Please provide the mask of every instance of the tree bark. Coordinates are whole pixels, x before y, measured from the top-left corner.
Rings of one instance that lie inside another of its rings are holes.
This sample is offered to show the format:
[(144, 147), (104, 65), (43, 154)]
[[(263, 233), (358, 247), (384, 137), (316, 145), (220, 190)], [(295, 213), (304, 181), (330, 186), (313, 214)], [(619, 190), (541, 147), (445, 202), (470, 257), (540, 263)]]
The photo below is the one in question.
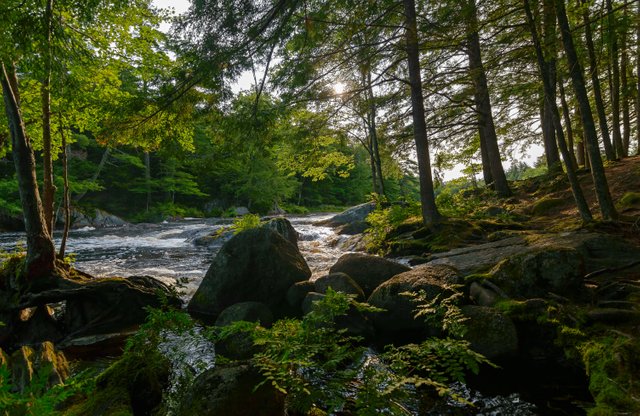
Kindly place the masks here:
[(615, 25), (615, 17), (611, 0), (606, 0), (608, 20), (609, 50), (611, 65), (612, 76), (611, 89), (612, 119), (612, 135), (613, 143), (617, 158), (624, 158), (624, 150), (620, 127), (620, 72), (618, 43)]
[(44, 73), (41, 90), (42, 112), (43, 164), (43, 196), (42, 200), (45, 222), (49, 233), (52, 233), (54, 228), (54, 201), (56, 188), (53, 179), (53, 165), (51, 131), (51, 95), (50, 91), (51, 85), (52, 57), (52, 20), (53, 0), (47, 0), (44, 17), (45, 27), (45, 41), (43, 47)]
[(440, 222), (441, 216), (436, 206), (427, 135), (420, 68), (415, 4), (415, 0), (403, 0), (405, 15), (405, 34), (407, 50), (407, 58), (411, 95), (412, 113), (414, 137), (418, 164), (421, 200), (421, 209), (424, 224), (427, 226)]
[[(546, 71), (543, 75), (548, 77), (548, 81), (551, 86), (552, 97), (555, 101), (557, 80), (556, 20), (553, 0), (543, 0), (543, 29), (544, 33), (543, 40), (545, 46), (543, 50)], [(542, 123), (543, 139), (548, 170), (549, 175), (555, 175), (562, 174), (562, 168), (558, 146), (556, 141), (555, 128), (552, 114), (553, 110), (547, 97), (548, 93), (543, 88), (543, 100)]]
[[(604, 103), (602, 97), (601, 87), (598, 74), (597, 60), (596, 58), (590, 19), (588, 9), (585, 8), (583, 15), (585, 30), (585, 39), (589, 58), (590, 74), (592, 83), (594, 99), (598, 116), (599, 124), (606, 156), (608, 160), (615, 160), (615, 152), (611, 142)], [(582, 0), (583, 7), (586, 7), (586, 1)]]
[(612, 201), (600, 153), (595, 126), (583, 75), (582, 68), (577, 55), (563, 0), (556, 0), (556, 11), (561, 32), (564, 46), (576, 99), (579, 104), (586, 144), (591, 165), (591, 172), (598, 201), (603, 220), (615, 220), (618, 216)]
[[(629, 64), (627, 45), (627, 31), (625, 26), (625, 30), (621, 34), (621, 59), (620, 63), (621, 69), (620, 75), (621, 89), (621, 107), (622, 115), (623, 133), (622, 137), (623, 153), (624, 158), (629, 155), (629, 149), (631, 132), (630, 111), (630, 99), (628, 75), (627, 71)], [(627, 19), (627, 9), (625, 6), (624, 12), (625, 22)]]
[(567, 102), (566, 97), (564, 86), (564, 81), (560, 75), (558, 78), (558, 83), (560, 95), (562, 110), (566, 130), (567, 134), (567, 145), (572, 159), (577, 168), (578, 165), (575, 150), (573, 130), (570, 115), (569, 107)]
[(55, 248), (50, 234), (45, 223), (35, 170), (35, 161), (32, 146), (26, 134), (19, 104), (18, 83), (14, 66), (8, 68), (3, 62), (1, 83), (5, 105), (5, 109), (12, 141), (12, 153), (16, 170), (25, 225), (27, 244), (27, 255), (25, 261), (25, 274), (28, 279), (33, 281), (50, 276), (55, 266)]
[(375, 101), (375, 97), (372, 86), (371, 72), (367, 71), (367, 85), (369, 105), (368, 121), (368, 125), (371, 142), (371, 150), (375, 174), (378, 178), (375, 182), (375, 192), (381, 195), (385, 195), (385, 191), (384, 180), (382, 172), (381, 161), (379, 150), (379, 143), (378, 139), (376, 117), (377, 119), (377, 107)]
[(636, 99), (635, 103), (636, 111), (636, 133), (637, 149), (636, 154), (640, 156), (640, 0), (637, 0), (637, 15), (636, 38), (636, 84)]
[(488, 154), (485, 133), (484, 129), (479, 127), (478, 131), (480, 143), (480, 149), (482, 165), (483, 177), (486, 186), (494, 189), (493, 182), (493, 176), (491, 172), (491, 165)]
[(71, 223), (70, 190), (68, 176), (68, 155), (69, 151), (62, 124), (61, 122), (59, 127), (62, 143), (62, 160), (63, 170), (64, 192), (63, 196), (64, 216), (64, 226), (63, 233), (58, 253), (58, 257), (62, 259), (65, 257), (66, 245), (67, 240)]
[(511, 195), (511, 193), (502, 164), (494, 122), (485, 69), (483, 65), (479, 37), (477, 14), (477, 9), (475, 4), (475, 0), (468, 1), (467, 32), (467, 50), (469, 61), (469, 70), (474, 86), (474, 96), (479, 127), (484, 132), (484, 138), (482, 134), (480, 140), (484, 139), (487, 157), (495, 190), (498, 195), (505, 197)]
[(545, 60), (542, 47), (528, 0), (524, 0), (524, 6), (532, 38), (536, 52), (537, 61), (545, 92), (545, 98), (547, 105), (551, 113), (559, 148), (565, 162), (567, 175), (578, 210), (583, 221), (588, 222), (592, 221), (592, 216), (576, 174), (576, 167), (571, 154), (568, 149), (565, 141), (559, 111), (556, 103), (551, 80), (551, 76), (548, 72), (553, 70), (550, 64), (549, 60)]

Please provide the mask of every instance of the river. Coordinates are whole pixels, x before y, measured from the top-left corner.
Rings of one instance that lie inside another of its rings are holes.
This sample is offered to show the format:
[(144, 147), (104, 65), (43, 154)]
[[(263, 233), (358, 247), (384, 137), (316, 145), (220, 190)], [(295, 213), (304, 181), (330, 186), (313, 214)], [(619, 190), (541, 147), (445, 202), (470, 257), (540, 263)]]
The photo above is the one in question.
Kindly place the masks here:
[[(182, 281), (182, 293), (185, 300), (190, 299), (197, 289), (214, 257), (224, 240), (205, 246), (195, 244), (196, 240), (230, 224), (232, 220), (217, 218), (202, 219), (198, 218), (164, 222), (159, 224), (138, 224), (115, 228), (97, 229), (90, 227), (70, 231), (67, 253), (72, 253), (75, 268), (96, 276), (117, 276), (150, 275), (170, 285)], [(344, 252), (338, 243), (346, 237), (336, 235), (332, 228), (314, 225), (319, 221), (328, 218), (333, 214), (315, 214), (287, 217), (299, 234), (299, 247), (313, 273), (312, 279), (326, 272)], [(494, 392), (486, 396), (459, 384), (455, 392), (477, 406), (478, 414), (497, 415), (534, 415), (538, 413), (533, 405), (522, 400), (520, 395), (513, 393), (513, 385), (506, 391)], [(24, 247), (25, 233), (0, 233), (0, 251), (9, 252)], [(536, 392), (537, 388), (535, 385), (517, 389), (530, 394), (522, 394), (537, 403), (539, 411), (550, 392)], [(455, 402), (449, 402), (432, 414), (477, 414), (460, 412)], [(578, 408), (565, 409), (556, 413), (547, 408), (541, 414), (583, 414)], [(498, 384), (511, 384), (508, 378), (500, 380)], [(54, 238), (59, 246), (60, 233), (56, 232)], [(530, 397), (532, 392), (534, 396), (541, 394), (547, 397)], [(522, 375), (517, 375), (510, 380), (519, 379)], [(494, 379), (488, 382), (492, 385), (498, 380)], [(477, 384), (484, 385), (489, 380), (485, 380)]]
[[(97, 229), (89, 227), (70, 231), (67, 247), (67, 251), (73, 259), (75, 268), (96, 276), (117, 276), (146, 275), (152, 276), (168, 284), (181, 282), (183, 296), (187, 301), (194, 294), (223, 241), (205, 246), (195, 244), (196, 240), (230, 224), (232, 220), (219, 218), (195, 218), (176, 221), (168, 221), (158, 224), (134, 224), (122, 227)], [(304, 216), (292, 216), (288, 218), (299, 234), (299, 247), (315, 276), (326, 272), (343, 252), (334, 246), (341, 237), (335, 234), (332, 228), (313, 225), (318, 221), (328, 218), (333, 214), (313, 214)], [(9, 252), (25, 246), (25, 233), (15, 233), (0, 233), (0, 251)], [(54, 236), (58, 246), (61, 238), (60, 232), (56, 232)]]

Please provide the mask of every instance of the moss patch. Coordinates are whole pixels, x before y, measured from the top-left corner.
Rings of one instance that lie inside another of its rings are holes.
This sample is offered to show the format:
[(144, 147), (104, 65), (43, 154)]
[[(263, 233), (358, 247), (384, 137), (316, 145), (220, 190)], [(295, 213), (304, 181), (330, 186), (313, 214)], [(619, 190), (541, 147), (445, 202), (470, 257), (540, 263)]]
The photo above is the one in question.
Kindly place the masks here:
[(618, 210), (623, 211), (631, 209), (636, 209), (640, 208), (640, 192), (627, 192), (620, 198), (616, 205), (617, 205)]
[(64, 414), (69, 416), (94, 415), (126, 416), (136, 414), (149, 414), (160, 405), (169, 374), (169, 362), (156, 351), (147, 351), (145, 355), (129, 352), (125, 354), (96, 379), (94, 390), (82, 401), (65, 410)]
[(596, 402), (595, 408), (589, 410), (588, 415), (593, 416), (623, 414), (640, 414), (640, 381), (637, 376), (640, 372), (640, 343), (637, 339), (633, 339), (620, 336), (608, 336), (595, 339), (583, 344), (579, 349), (589, 380), (589, 388)]
[(548, 197), (544, 197), (535, 202), (531, 209), (533, 215), (537, 216), (541, 216), (546, 215), (552, 210), (562, 205), (567, 201), (563, 200), (565, 199)]

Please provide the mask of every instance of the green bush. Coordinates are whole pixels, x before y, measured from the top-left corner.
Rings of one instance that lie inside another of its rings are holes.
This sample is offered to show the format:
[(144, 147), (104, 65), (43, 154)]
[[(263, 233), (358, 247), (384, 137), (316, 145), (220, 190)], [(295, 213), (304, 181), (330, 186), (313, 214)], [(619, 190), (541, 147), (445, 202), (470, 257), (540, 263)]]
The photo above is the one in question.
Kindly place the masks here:
[(243, 231), (259, 227), (261, 225), (260, 216), (256, 214), (248, 214), (243, 216), (235, 218), (233, 223), (232, 228), (234, 235), (239, 233)]

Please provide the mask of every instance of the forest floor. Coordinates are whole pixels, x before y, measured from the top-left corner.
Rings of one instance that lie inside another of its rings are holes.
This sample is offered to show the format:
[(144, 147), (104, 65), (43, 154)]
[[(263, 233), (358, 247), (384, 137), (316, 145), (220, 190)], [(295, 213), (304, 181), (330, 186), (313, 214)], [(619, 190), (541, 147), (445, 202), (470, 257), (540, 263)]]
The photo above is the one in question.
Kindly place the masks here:
[[(506, 202), (514, 202), (509, 208), (513, 211), (527, 215), (526, 227), (531, 229), (558, 231), (580, 228), (582, 224), (571, 190), (564, 175), (556, 178), (539, 177), (513, 182), (514, 197)], [(640, 156), (634, 156), (622, 160), (606, 163), (606, 174), (612, 199), (620, 216), (618, 224), (598, 224), (600, 231), (617, 234), (640, 244)], [(592, 178), (589, 170), (583, 169), (579, 171), (580, 182), (593, 216), (597, 220), (600, 215)]]

